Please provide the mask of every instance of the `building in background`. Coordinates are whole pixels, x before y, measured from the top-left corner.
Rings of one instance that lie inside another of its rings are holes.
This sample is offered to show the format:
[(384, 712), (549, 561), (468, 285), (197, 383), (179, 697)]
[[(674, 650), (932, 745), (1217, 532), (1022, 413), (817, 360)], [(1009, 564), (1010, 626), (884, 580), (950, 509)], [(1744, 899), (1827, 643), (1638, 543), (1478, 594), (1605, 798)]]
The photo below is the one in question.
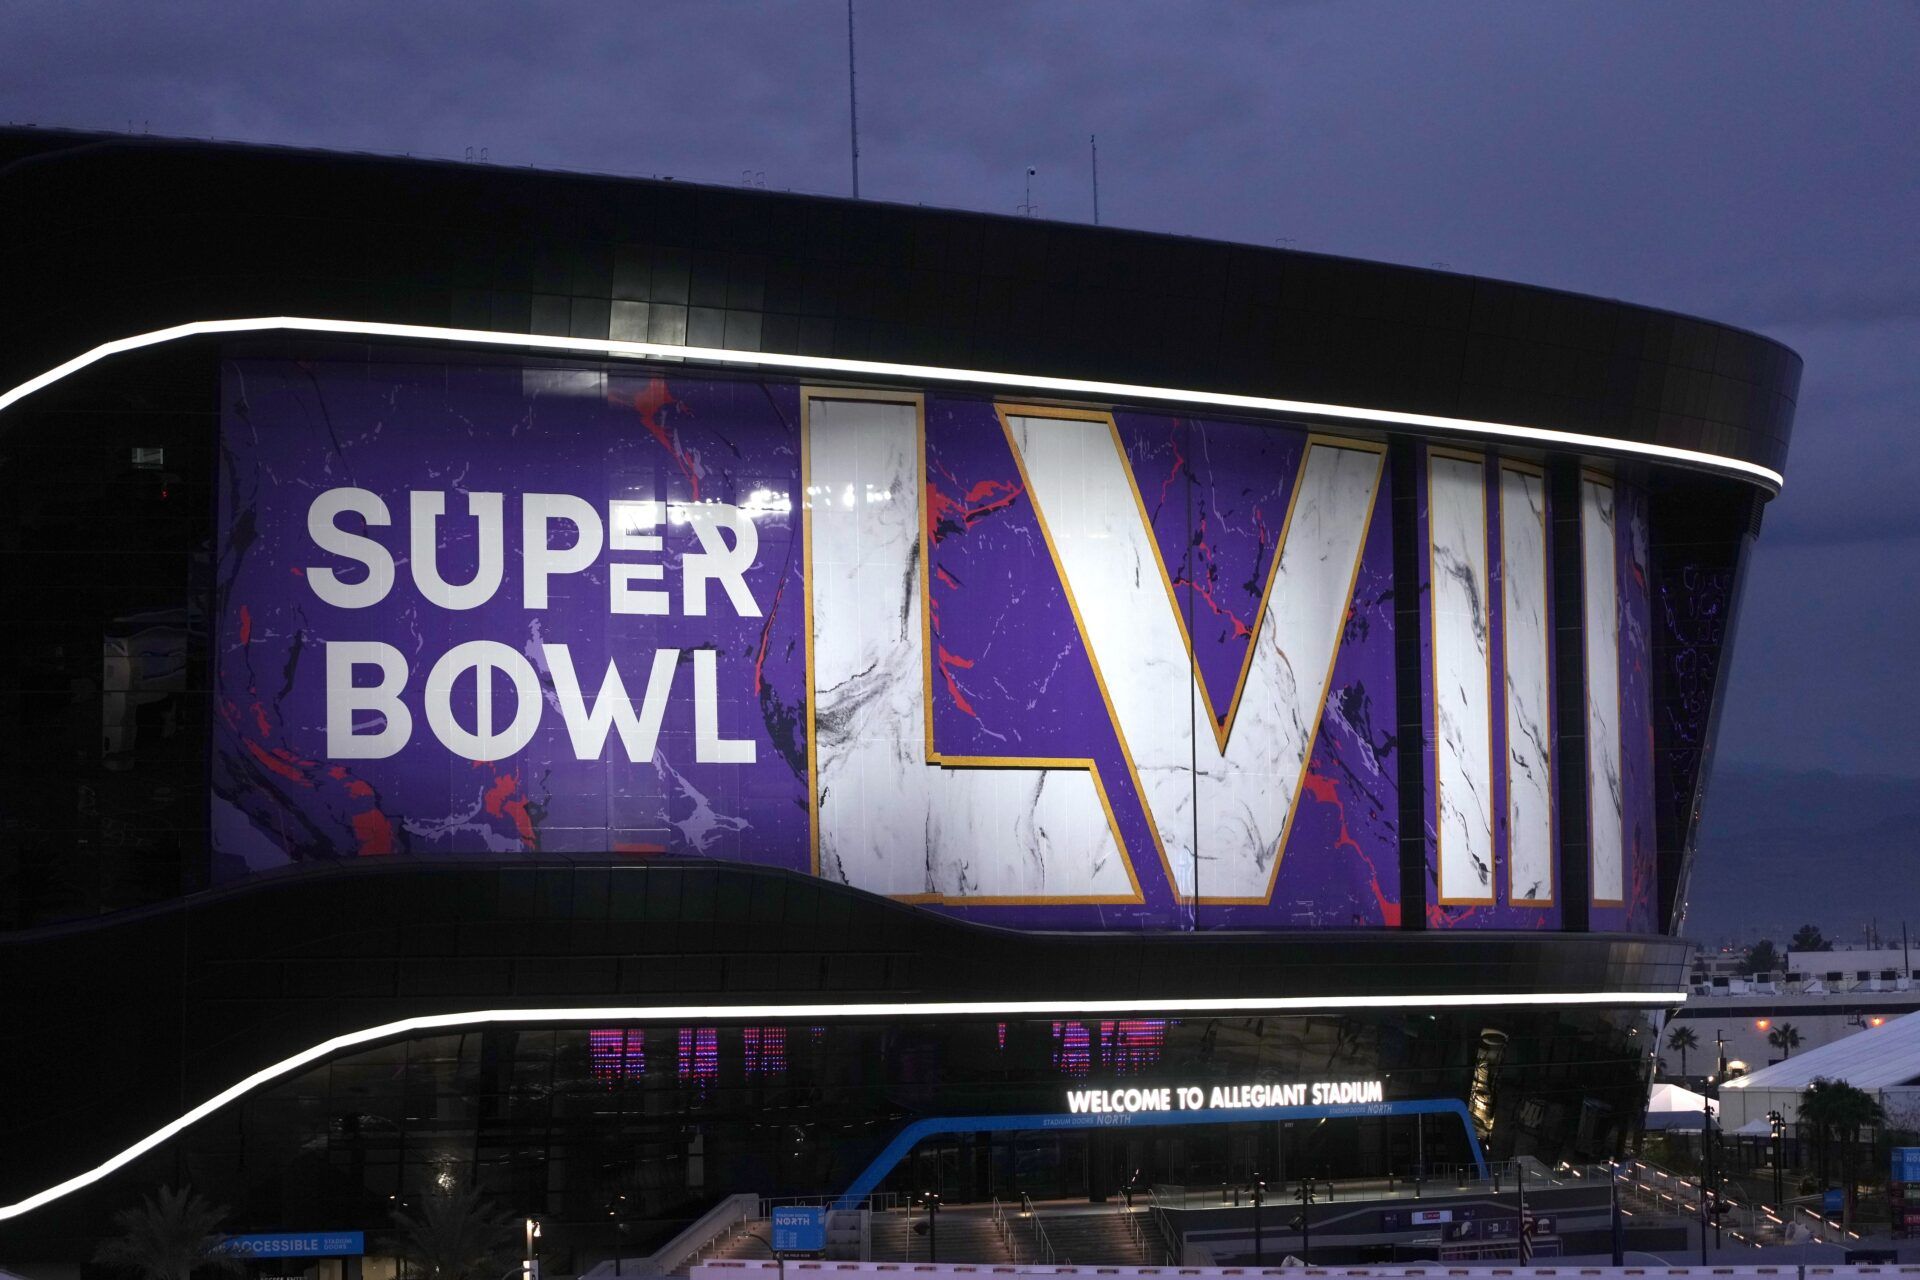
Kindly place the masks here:
[(1615, 1153), (1638, 1128), (1659, 1020), (1686, 990), (1685, 882), (1743, 566), (1786, 452), (1800, 362), (1755, 334), (1611, 301), (1403, 267), (1100, 228), (670, 183), (251, 147), (16, 130), (0, 133), (0, 237), (10, 288), (0, 360), (10, 618), (0, 1022), (0, 1239), (13, 1257), (67, 1256), (109, 1211), (160, 1180), (192, 1181), (251, 1230), (380, 1229), (392, 1207), (462, 1186), (546, 1219), (545, 1247), (563, 1271), (650, 1247), (728, 1192), (1111, 1196), (1122, 1184), (1397, 1173), (1531, 1154), (1552, 1162)]
[[(1920, 1017), (1906, 1015), (1885, 1021), (1871, 1033), (1822, 1046), (1727, 1082), (1719, 1092), (1718, 1126), (1724, 1133), (1763, 1139), (1770, 1135), (1769, 1113), (1778, 1113), (1787, 1125), (1800, 1126), (1799, 1111), (1803, 1094), (1817, 1079), (1848, 1083), (1872, 1096), (1881, 1106), (1887, 1130), (1920, 1130)], [(1816, 1137), (1807, 1127), (1788, 1131), (1805, 1143), (1815, 1143)]]
[(1695, 958), (1688, 1000), (1675, 1014), (1663, 1036), (1661, 1060), (1666, 1075), (1680, 1076), (1683, 1064), (1671, 1041), (1676, 1030), (1692, 1031), (1697, 1050), (1689, 1049), (1686, 1074), (1699, 1080), (1716, 1070), (1715, 1046), (1723, 1046), (1731, 1075), (1745, 1074), (1863, 1031), (1875, 1030), (1920, 1008), (1920, 992), (1913, 980), (1910, 950), (1897, 947), (1787, 952), (1784, 970), (1741, 974), (1739, 960), (1729, 966), (1725, 953)]

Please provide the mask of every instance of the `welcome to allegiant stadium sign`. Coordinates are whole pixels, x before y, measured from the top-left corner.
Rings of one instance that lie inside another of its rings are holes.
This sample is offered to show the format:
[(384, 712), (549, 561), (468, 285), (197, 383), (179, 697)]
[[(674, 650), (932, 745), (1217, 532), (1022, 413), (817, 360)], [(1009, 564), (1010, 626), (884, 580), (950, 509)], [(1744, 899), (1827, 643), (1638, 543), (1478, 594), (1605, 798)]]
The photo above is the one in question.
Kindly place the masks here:
[(1378, 1080), (1352, 1080), (1264, 1084), (1130, 1088), (1069, 1090), (1065, 1097), (1070, 1114), (1134, 1113), (1158, 1111), (1190, 1111), (1378, 1103), (1384, 1101), (1384, 1083)]

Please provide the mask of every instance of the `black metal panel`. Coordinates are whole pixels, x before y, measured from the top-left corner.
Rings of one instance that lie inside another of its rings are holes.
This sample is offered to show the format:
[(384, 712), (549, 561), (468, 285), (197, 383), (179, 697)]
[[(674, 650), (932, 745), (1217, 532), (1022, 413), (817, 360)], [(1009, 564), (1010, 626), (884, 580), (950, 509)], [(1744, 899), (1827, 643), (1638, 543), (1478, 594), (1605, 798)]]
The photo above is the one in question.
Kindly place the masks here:
[(1717, 721), (1727, 683), (1721, 678), (1730, 661), (1738, 603), (1755, 531), (1755, 504), (1750, 494), (1670, 477), (1653, 487), (1650, 550), (1656, 827), (1662, 931), (1677, 933), (1684, 919), (1686, 890)]
[(1417, 592), (1400, 589), (1400, 585), (1422, 582), (1419, 566), (1424, 554), (1426, 534), (1422, 526), (1418, 475), (1423, 455), (1419, 441), (1397, 436), (1390, 445), (1389, 460), (1392, 501), (1391, 519), (1394, 583), (1394, 658), (1396, 673), (1396, 734), (1401, 928), (1425, 929), (1428, 873), (1425, 714), (1422, 691), (1427, 687), (1422, 654), (1422, 619), (1428, 603)]
[(1406, 995), (1417, 1009), (1421, 996), (1580, 991), (1622, 992), (1629, 1008), (1681, 987), (1689, 943), (1641, 936), (1340, 932), (1285, 934), (1090, 935), (1017, 933), (952, 920), (813, 877), (736, 863), (555, 860), (501, 862), (382, 859), (262, 875), (223, 889), (94, 922), (0, 935), (0, 990), (32, 990), (44, 1015), (0, 1030), (0, 1095), (33, 1101), (0, 1119), (1, 1201), (100, 1160), (239, 1079), (331, 1037), (421, 1015), (523, 1007), (704, 1006), (721, 1022), (728, 1008), (754, 1004), (1054, 1000), (1147, 1001), (1200, 997), (1256, 998)]
[(1253, 394), (1512, 423), (1700, 450), (1782, 468), (1801, 366), (1788, 348), (1743, 330), (1616, 302), (1439, 272), (1274, 249), (969, 213), (675, 183), (204, 142), (0, 129), (0, 253), (11, 291), (0, 329), (0, 384), (13, 385), (103, 341), (199, 319), (299, 315), (718, 345)]
[(1553, 649), (1554, 758), (1557, 762), (1555, 796), (1563, 929), (1578, 932), (1588, 928), (1591, 882), (1587, 748), (1588, 707), (1585, 640), (1581, 473), (1577, 459), (1555, 459), (1548, 471), (1550, 527), (1549, 538)]

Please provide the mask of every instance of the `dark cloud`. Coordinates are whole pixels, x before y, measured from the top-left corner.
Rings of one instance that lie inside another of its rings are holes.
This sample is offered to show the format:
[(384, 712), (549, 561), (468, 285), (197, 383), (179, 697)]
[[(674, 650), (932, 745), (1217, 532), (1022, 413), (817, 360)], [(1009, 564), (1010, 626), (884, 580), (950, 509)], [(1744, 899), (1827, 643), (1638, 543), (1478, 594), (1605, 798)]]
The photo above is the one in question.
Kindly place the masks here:
[[(1030, 164), (1043, 217), (1090, 218), (1087, 135), (1099, 133), (1104, 222), (1451, 268), (1640, 301), (1753, 327), (1792, 344), (1808, 361), (1787, 491), (1772, 507), (1749, 591), (1722, 745), (1730, 756), (1789, 765), (1920, 773), (1911, 582), (1920, 580), (1920, 452), (1913, 445), (1920, 394), (1920, 76), (1920, 11), (1909, 5), (1413, 3), (862, 3), (858, 12), (865, 196), (1012, 213)], [(0, 57), (0, 119), (457, 157), (483, 146), (493, 161), (733, 182), (750, 170), (776, 188), (844, 193), (848, 186), (845, 7), (836, 0), (765, 3), (310, 2), (256, 4), (14, 0)]]

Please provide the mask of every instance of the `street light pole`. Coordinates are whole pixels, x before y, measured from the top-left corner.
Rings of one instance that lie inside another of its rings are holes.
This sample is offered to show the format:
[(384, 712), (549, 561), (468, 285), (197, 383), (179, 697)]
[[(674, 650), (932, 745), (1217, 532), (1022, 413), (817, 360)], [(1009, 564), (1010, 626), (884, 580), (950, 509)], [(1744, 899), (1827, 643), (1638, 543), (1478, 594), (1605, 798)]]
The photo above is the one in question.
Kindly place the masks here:
[(766, 1245), (770, 1253), (776, 1261), (779, 1280), (785, 1280), (784, 1268), (785, 1254), (775, 1249), (770, 1238), (749, 1228), (744, 1230), (742, 1234), (757, 1240)]
[[(930, 1190), (922, 1193), (921, 1201), (928, 1210), (928, 1218), (925, 1226), (929, 1241), (929, 1262), (937, 1262), (937, 1221), (941, 1198), (939, 1194)], [(921, 1228), (915, 1227), (915, 1234), (919, 1233)]]
[(1255, 1267), (1264, 1266), (1262, 1224), (1262, 1210), (1264, 1181), (1256, 1172), (1253, 1180), (1252, 1191), (1254, 1255)]
[(1718, 1219), (1715, 1189), (1717, 1185), (1716, 1137), (1713, 1099), (1709, 1098), (1703, 1102), (1703, 1142), (1705, 1146), (1702, 1177), (1699, 1188), (1701, 1233), (1700, 1238), (1701, 1266), (1708, 1266), (1708, 1227), (1713, 1226), (1718, 1248)]
[(1302, 1261), (1303, 1265), (1311, 1265), (1310, 1224), (1310, 1207), (1313, 1202), (1313, 1188), (1309, 1178), (1303, 1177), (1299, 1186), (1299, 1193), (1301, 1205)]
[(1624, 1265), (1625, 1234), (1619, 1194), (1619, 1174), (1618, 1161), (1609, 1164), (1610, 1194), (1610, 1228), (1612, 1252), (1612, 1265), (1616, 1267)]
[(1784, 1172), (1783, 1168), (1784, 1148), (1783, 1140), (1784, 1132), (1784, 1116), (1779, 1110), (1772, 1110), (1767, 1113), (1773, 1144), (1773, 1179), (1776, 1210), (1785, 1211), (1784, 1194)]

